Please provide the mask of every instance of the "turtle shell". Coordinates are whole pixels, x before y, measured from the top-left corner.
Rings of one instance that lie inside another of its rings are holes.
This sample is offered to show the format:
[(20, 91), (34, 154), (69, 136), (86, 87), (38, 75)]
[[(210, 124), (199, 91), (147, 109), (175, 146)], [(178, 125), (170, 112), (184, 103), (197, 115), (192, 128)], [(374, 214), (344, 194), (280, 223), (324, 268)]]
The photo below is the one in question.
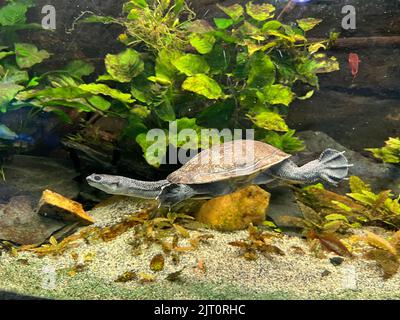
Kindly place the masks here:
[(249, 140), (235, 140), (214, 146), (211, 148), (203, 151), (190, 160), (182, 167), (168, 176), (167, 180), (173, 183), (186, 184), (202, 184), (220, 181), (246, 176), (252, 175), (271, 167), (292, 156), (268, 144), (259, 141)]

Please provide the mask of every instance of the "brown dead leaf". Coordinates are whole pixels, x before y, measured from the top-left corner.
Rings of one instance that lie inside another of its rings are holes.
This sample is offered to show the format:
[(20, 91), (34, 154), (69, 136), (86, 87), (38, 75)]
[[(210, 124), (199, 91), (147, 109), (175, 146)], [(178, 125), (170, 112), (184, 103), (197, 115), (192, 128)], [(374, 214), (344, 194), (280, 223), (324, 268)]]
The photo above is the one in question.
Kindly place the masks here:
[(309, 235), (310, 238), (318, 239), (324, 248), (329, 251), (333, 252), (341, 256), (345, 256), (352, 257), (352, 255), (345, 245), (341, 242), (339, 238), (332, 234), (319, 234), (315, 232), (310, 232)]
[(136, 272), (132, 271), (127, 271), (118, 277), (114, 282), (123, 283), (124, 283), (136, 280), (138, 279)]
[(375, 249), (366, 253), (365, 256), (368, 259), (376, 261), (379, 266), (383, 271), (383, 277), (384, 279), (388, 279), (392, 277), (398, 272), (400, 265), (399, 266), (399, 261), (389, 252), (385, 250), (379, 249)]
[(376, 248), (384, 250), (388, 252), (394, 256), (397, 256), (397, 251), (395, 247), (388, 241), (382, 237), (378, 235), (368, 231), (365, 231), (366, 235), (364, 239), (368, 244)]
[(165, 261), (164, 256), (161, 254), (156, 254), (152, 259), (150, 263), (150, 269), (154, 272), (159, 272), (163, 270), (164, 269)]
[(182, 268), (182, 269), (176, 272), (169, 274), (166, 278), (167, 281), (174, 282), (182, 281), (181, 277), (182, 273), (183, 272), (185, 268)]

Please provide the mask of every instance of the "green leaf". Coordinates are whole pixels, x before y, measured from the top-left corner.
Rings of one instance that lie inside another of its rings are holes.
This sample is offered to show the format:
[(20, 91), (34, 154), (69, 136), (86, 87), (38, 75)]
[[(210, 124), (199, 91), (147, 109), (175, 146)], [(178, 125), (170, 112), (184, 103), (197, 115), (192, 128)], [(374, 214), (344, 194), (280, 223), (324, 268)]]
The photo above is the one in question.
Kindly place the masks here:
[(296, 20), (299, 26), (302, 30), (306, 32), (313, 29), (315, 27), (323, 21), (320, 19), (311, 18), (308, 18), (304, 19)]
[(0, 112), (6, 112), (7, 110), (8, 104), (14, 99), (18, 92), (24, 89), (24, 87), (16, 84), (10, 83), (0, 83)]
[(23, 84), (29, 81), (29, 76), (28, 72), (24, 70), (20, 70), (16, 68), (10, 68), (8, 69), (7, 70), (8, 74), (7, 72), (6, 78), (3, 79), (3, 83), (10, 83)]
[(55, 114), (64, 122), (70, 124), (72, 124), (72, 120), (70, 116), (65, 112), (61, 109), (57, 107), (46, 107), (45, 111), (47, 112), (51, 112)]
[(226, 7), (219, 4), (217, 4), (218, 8), (224, 12), (226, 14), (232, 19), (235, 21), (239, 20), (243, 15), (244, 14), (244, 10), (242, 6), (239, 4), (235, 4), (231, 6)]
[(173, 65), (181, 72), (187, 75), (188, 76), (192, 76), (196, 74), (203, 73), (207, 73), (211, 70), (206, 60), (201, 56), (192, 54), (186, 54), (181, 57), (177, 60), (176, 61), (172, 61)]
[(157, 168), (160, 167), (162, 161), (167, 152), (167, 141), (149, 141), (147, 137), (147, 133), (141, 133), (136, 137), (136, 141), (141, 147), (143, 151), (146, 161), (151, 165)]
[(228, 127), (233, 114), (235, 110), (235, 101), (232, 99), (228, 99), (224, 101), (218, 102), (203, 110), (197, 117), (197, 121), (201, 126), (209, 128), (216, 128), (221, 130)]
[(168, 85), (172, 83), (174, 78), (177, 73), (175, 68), (172, 62), (178, 60), (182, 55), (180, 51), (167, 50), (165, 49), (160, 51), (156, 59), (156, 67), (155, 65), (156, 76), (151, 81), (159, 83), (163, 85)]
[(122, 82), (130, 82), (133, 78), (137, 76), (144, 71), (144, 63), (141, 58), (139, 52), (133, 49), (128, 49), (123, 52), (116, 55), (108, 54), (105, 59), (106, 68), (108, 73), (117, 81)]
[(317, 54), (313, 56), (316, 58), (317, 64), (317, 68), (316, 73), (328, 73), (340, 70), (340, 66), (338, 61), (337, 61), (336, 57), (330, 57), (328, 58), (325, 54), (321, 53)]
[(396, 164), (400, 163), (400, 138), (388, 138), (390, 139), (385, 142), (385, 146), (382, 148), (370, 148), (365, 150), (372, 152), (375, 157), (382, 160), (387, 163), (392, 163)]
[(93, 105), (96, 109), (98, 109), (102, 111), (106, 111), (111, 107), (111, 103), (102, 97), (100, 96), (91, 96), (93, 97), (89, 97), (88, 100), (92, 106)]
[(251, 2), (250, 2), (246, 4), (246, 10), (249, 15), (250, 16), (254, 19), (258, 21), (264, 21), (266, 20), (274, 17), (275, 7), (272, 5), (267, 3), (258, 5)]
[[(130, 0), (129, 2), (125, 4), (125, 5), (129, 7), (129, 11), (131, 10), (131, 6), (140, 8), (144, 9), (144, 8), (148, 7), (147, 1), (145, 0)], [(125, 7), (124, 9), (126, 9)]]
[(164, 97), (163, 101), (155, 107), (153, 108), (155, 113), (157, 114), (158, 118), (164, 121), (173, 121), (177, 118), (176, 117), (175, 111), (171, 102), (169, 98), (168, 97)]
[(47, 88), (39, 91), (35, 90), (27, 91), (22, 92), (17, 95), (17, 99), (21, 101), (30, 99), (34, 98), (43, 99), (49, 99), (53, 100), (60, 99), (75, 99), (89, 96), (86, 92), (82, 90), (77, 87), (60, 87), (56, 88)]
[(282, 27), (282, 23), (276, 20), (273, 20), (266, 22), (263, 26), (261, 30), (264, 32), (270, 30), (277, 30)]
[(297, 99), (301, 100), (305, 100), (309, 99), (313, 96), (315, 92), (314, 90), (311, 90), (307, 92), (306, 95), (305, 95), (301, 97), (297, 97)]
[(359, 177), (355, 176), (351, 176), (349, 179), (350, 188), (352, 193), (361, 193), (364, 191), (371, 191), (371, 187), (361, 179)]
[(230, 50), (225, 49), (222, 45), (218, 44), (216, 44), (211, 52), (205, 56), (205, 58), (207, 62), (211, 69), (210, 72), (212, 74), (223, 74), (227, 70), (230, 65), (231, 61), (234, 57), (232, 57)]
[(276, 69), (274, 64), (268, 55), (262, 53), (256, 52), (252, 57), (250, 62), (250, 66), (249, 77), (247, 82), (250, 87), (261, 88), (266, 86), (271, 85), (275, 82)]
[(2, 124), (0, 124), (0, 140), (14, 140), (18, 138), (18, 135), (6, 126)]
[(304, 150), (305, 146), (303, 141), (302, 141), (298, 138), (294, 136), (295, 132), (295, 130), (289, 130), (289, 131), (282, 135), (279, 134), (273, 131), (268, 132), (263, 140), (263, 141), (276, 147), (284, 151), (284, 152), (291, 153), (298, 152)]
[(263, 92), (264, 100), (263, 102), (266, 102), (271, 105), (282, 104), (288, 107), (293, 100), (295, 96), (290, 87), (285, 86), (280, 84), (276, 84), (276, 85), (269, 86), (264, 88)]
[(330, 214), (326, 216), (325, 215), (325, 219), (328, 221), (333, 221), (340, 220), (348, 223), (349, 222), (346, 216), (345, 216), (341, 214)]
[(94, 66), (92, 64), (85, 62), (81, 60), (76, 60), (71, 62), (66, 66), (65, 70), (71, 75), (75, 77), (80, 79), (84, 76), (87, 76), (93, 73), (95, 70)]
[(215, 37), (213, 35), (207, 34), (201, 34), (193, 33), (190, 37), (190, 44), (201, 54), (207, 54), (211, 52), (216, 41)]
[(254, 116), (250, 115), (248, 115), (249, 119), (257, 126), (264, 129), (269, 130), (284, 132), (287, 132), (289, 129), (282, 116), (277, 113), (269, 111), (264, 111)]
[(176, 134), (172, 134), (170, 131), (169, 139), (169, 143), (173, 145), (178, 148), (186, 147), (185, 148), (197, 150), (199, 147), (199, 139), (195, 140), (196, 136), (192, 138), (194, 139), (190, 139), (190, 145), (186, 139), (186, 136), (182, 136), (181, 134), (183, 130), (190, 129), (190, 132), (195, 133), (198, 139), (202, 128), (197, 125), (197, 119), (184, 117), (177, 120), (169, 124), (172, 127), (176, 127)]
[(51, 56), (47, 51), (43, 50), (39, 51), (37, 47), (33, 44), (21, 43), (15, 43), (15, 49), (16, 61), (18, 66), (23, 69), (32, 67), (33, 65), (41, 63), (43, 60), (47, 59)]
[(204, 74), (198, 74), (193, 76), (186, 79), (182, 85), (182, 89), (189, 91), (202, 95), (209, 99), (218, 99), (224, 97), (222, 89), (216, 81)]
[(100, 94), (112, 97), (113, 98), (122, 102), (129, 103), (135, 102), (130, 94), (122, 93), (121, 91), (111, 88), (104, 84), (83, 84), (79, 86), (80, 89), (93, 94), (96, 95)]
[(0, 60), (4, 58), (15, 54), (13, 51), (2, 51), (4, 52), (0, 52)]
[(223, 30), (228, 28), (234, 24), (234, 20), (230, 19), (222, 18), (214, 18), (214, 22), (218, 29), (223, 29)]
[(27, 5), (21, 3), (13, 2), (1, 8), (0, 9), (0, 25), (5, 26), (11, 26), (19, 24), (24, 24), (26, 21), (26, 14), (28, 7)]
[(315, 42), (317, 43), (313, 43), (309, 45), (308, 50), (311, 54), (318, 52), (321, 48), (322, 49), (326, 50), (327, 48), (327, 46), (322, 42)]
[(44, 102), (41, 102), (41, 105), (45, 107), (54, 107), (58, 108), (61, 106), (75, 109), (79, 111), (80, 112), (92, 112), (96, 111), (90, 104), (85, 101), (85, 99), (79, 98), (78, 99), (62, 100), (52, 100)]

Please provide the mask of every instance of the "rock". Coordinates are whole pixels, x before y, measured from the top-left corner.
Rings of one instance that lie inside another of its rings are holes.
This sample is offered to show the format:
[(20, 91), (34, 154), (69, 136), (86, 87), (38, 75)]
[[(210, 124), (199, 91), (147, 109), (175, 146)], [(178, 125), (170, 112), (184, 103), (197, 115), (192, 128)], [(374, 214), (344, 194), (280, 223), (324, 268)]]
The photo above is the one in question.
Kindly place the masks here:
[(231, 194), (213, 199), (205, 203), (196, 214), (196, 218), (199, 222), (204, 223), (215, 229), (222, 231), (232, 231), (245, 229), (250, 223), (257, 224), (265, 220), (266, 212), (269, 205), (270, 194), (257, 186), (250, 186), (250, 187), (243, 189)]
[(66, 198), (61, 195), (56, 193), (49, 190), (45, 190), (39, 202), (37, 213), (45, 217), (49, 217), (65, 221), (78, 221), (85, 225), (92, 224), (94, 223), (94, 219), (89, 215), (85, 211), (80, 203), (71, 200)]
[(321, 277), (326, 277), (330, 275), (332, 273), (328, 270), (324, 270), (321, 274)]
[(341, 257), (332, 257), (334, 258), (330, 258), (330, 263), (335, 266), (337, 266), (341, 265), (344, 261), (345, 260)]
[(37, 215), (34, 211), (34, 207), (31, 199), (23, 196), (12, 197), (8, 204), (0, 204), (0, 239), (9, 241), (23, 245), (40, 244), (50, 237), (54, 232), (60, 229), (65, 225), (63, 222), (54, 220)]
[[(359, 153), (346, 148), (324, 133), (321, 132), (305, 131), (298, 133), (298, 136), (306, 142), (306, 152), (314, 153), (318, 154), (328, 147), (342, 151), (346, 151), (346, 156), (350, 163), (354, 164), (354, 167), (350, 168), (350, 175), (355, 175), (360, 177), (372, 186), (376, 191), (380, 191), (389, 189), (393, 190), (396, 194), (400, 193), (400, 168), (394, 165), (381, 163), (372, 159), (365, 157)], [(348, 192), (348, 182), (342, 182), (338, 188), (334, 188), (335, 192)]]
[[(70, 162), (57, 159), (19, 155), (15, 155), (11, 163), (3, 165), (6, 181), (0, 183), (0, 190), (3, 188), (8, 189), (10, 197), (17, 195), (29, 195), (37, 202), (40, 198), (44, 190), (49, 189), (53, 190), (69, 198), (74, 198), (78, 196), (79, 192), (79, 184), (73, 179), (79, 175), (71, 166)], [(4, 199), (8, 201), (10, 199)]]

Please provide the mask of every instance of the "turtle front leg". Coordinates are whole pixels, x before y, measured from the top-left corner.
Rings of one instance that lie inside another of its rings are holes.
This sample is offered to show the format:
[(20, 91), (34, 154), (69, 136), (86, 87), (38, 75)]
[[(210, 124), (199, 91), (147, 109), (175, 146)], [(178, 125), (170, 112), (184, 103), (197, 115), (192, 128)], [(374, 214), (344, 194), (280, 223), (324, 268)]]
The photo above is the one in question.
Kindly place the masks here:
[(193, 197), (197, 194), (196, 190), (189, 186), (184, 184), (170, 184), (163, 188), (161, 192), (157, 197), (157, 199), (161, 206), (165, 206), (170, 208), (179, 203), (185, 200), (189, 199)]

